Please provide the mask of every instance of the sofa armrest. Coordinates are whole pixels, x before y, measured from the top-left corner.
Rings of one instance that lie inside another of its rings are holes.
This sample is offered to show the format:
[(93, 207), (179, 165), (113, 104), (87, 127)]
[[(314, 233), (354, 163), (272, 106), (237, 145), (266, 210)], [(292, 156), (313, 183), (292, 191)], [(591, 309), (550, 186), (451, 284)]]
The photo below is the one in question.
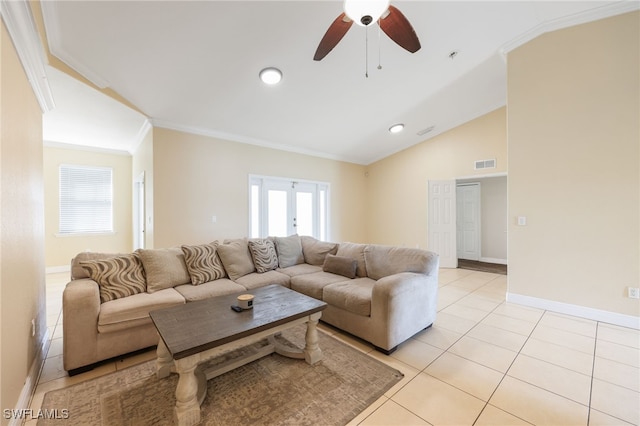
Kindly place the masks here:
[(432, 275), (409, 272), (403, 272), (387, 276), (378, 280), (373, 288), (371, 304), (371, 317), (377, 327), (387, 341), (387, 349), (391, 348), (432, 324), (435, 319), (437, 309), (438, 277), (437, 273)]
[(96, 357), (97, 349), (98, 318), (100, 311), (100, 297), (98, 284), (93, 280), (87, 278), (70, 281), (66, 286), (63, 292), (63, 354), (65, 370), (70, 370), (89, 364)]

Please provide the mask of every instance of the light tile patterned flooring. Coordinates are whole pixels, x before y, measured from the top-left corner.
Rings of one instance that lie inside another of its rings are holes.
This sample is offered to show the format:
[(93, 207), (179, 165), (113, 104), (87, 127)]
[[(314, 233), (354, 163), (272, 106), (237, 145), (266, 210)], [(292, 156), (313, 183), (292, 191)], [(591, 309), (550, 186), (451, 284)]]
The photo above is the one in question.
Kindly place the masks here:
[[(438, 316), (433, 327), (420, 333), (400, 346), (390, 357), (376, 351), (368, 344), (325, 325), (321, 329), (339, 339), (402, 371), (405, 378), (350, 423), (356, 425), (613, 425), (640, 424), (640, 331), (504, 302), (507, 276), (457, 269), (441, 269)], [(68, 277), (66, 273), (47, 276), (47, 319), (52, 341), (30, 408), (39, 409), (46, 392), (102, 375), (154, 358), (153, 350), (103, 365), (89, 372), (69, 378), (62, 367), (62, 339), (61, 294)], [(26, 425), (35, 426), (35, 421), (28, 421)]]

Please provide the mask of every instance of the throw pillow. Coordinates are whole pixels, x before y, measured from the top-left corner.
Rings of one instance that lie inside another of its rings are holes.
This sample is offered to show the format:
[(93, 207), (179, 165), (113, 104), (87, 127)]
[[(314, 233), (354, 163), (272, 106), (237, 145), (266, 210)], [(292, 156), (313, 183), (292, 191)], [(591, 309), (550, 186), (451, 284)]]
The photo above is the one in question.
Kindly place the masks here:
[(137, 250), (140, 256), (145, 272), (147, 279), (147, 292), (152, 293), (164, 289), (174, 287), (178, 285), (190, 283), (191, 279), (186, 264), (184, 255), (180, 247), (175, 248), (157, 249), (141, 249)]
[(217, 252), (217, 242), (194, 246), (186, 245), (182, 245), (181, 248), (185, 258), (185, 262), (193, 285), (197, 285), (223, 278), (227, 275)]
[(344, 276), (348, 278), (352, 279), (356, 277), (356, 272), (358, 264), (357, 260), (347, 257), (339, 256), (328, 254), (325, 259), (323, 266), (323, 271), (332, 273)]
[(144, 269), (139, 257), (135, 252), (134, 254), (122, 255), (107, 259), (99, 260), (81, 261), (80, 264), (87, 272), (90, 278), (98, 283), (99, 287), (101, 303), (145, 292), (146, 288), (145, 275)]
[(255, 271), (255, 267), (252, 260), (248, 245), (248, 241), (245, 239), (237, 239), (235, 240), (225, 241), (224, 244), (218, 246), (217, 249), (218, 253), (226, 271), (230, 278), (235, 281), (239, 278)]
[(248, 240), (249, 247), (257, 273), (263, 273), (271, 270), (275, 270), (278, 266), (278, 258), (276, 252), (274, 241), (267, 239)]
[(305, 263), (312, 265), (321, 266), (324, 262), (325, 258), (327, 254), (336, 254), (338, 247), (337, 243), (324, 242), (310, 236), (300, 236)]
[(337, 251), (336, 255), (356, 259), (358, 263), (358, 267), (356, 273), (358, 277), (368, 277), (367, 272), (364, 254), (365, 244), (361, 244), (353, 243), (345, 242), (347, 243), (340, 243)]
[(296, 234), (286, 237), (275, 237), (275, 241), (280, 269), (304, 263), (304, 259), (300, 237)]

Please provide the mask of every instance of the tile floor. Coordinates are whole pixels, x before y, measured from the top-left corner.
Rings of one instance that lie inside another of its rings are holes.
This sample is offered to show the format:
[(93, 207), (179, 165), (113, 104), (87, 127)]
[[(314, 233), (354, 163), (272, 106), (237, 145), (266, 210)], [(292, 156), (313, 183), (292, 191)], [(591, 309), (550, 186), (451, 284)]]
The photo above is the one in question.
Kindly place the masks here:
[[(420, 333), (402, 345), (390, 357), (374, 351), (370, 345), (325, 325), (322, 330), (403, 372), (406, 377), (350, 423), (354, 425), (640, 425), (640, 331), (504, 302), (507, 276), (459, 269), (443, 269), (440, 273), (438, 316), (433, 327)], [(40, 408), (45, 393), (154, 358), (155, 351), (124, 358), (70, 378), (62, 368), (62, 335), (61, 296), (68, 273), (47, 275), (47, 320), (52, 338), (47, 357), (31, 405), (32, 410)], [(36, 426), (32, 420), (27, 426)]]

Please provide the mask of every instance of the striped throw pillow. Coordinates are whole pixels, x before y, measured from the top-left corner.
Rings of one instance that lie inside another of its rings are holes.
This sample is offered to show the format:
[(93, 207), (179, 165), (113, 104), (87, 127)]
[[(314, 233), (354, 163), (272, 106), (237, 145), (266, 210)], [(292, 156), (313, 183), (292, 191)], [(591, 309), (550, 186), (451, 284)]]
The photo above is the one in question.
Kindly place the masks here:
[(184, 254), (187, 267), (193, 285), (197, 285), (223, 278), (227, 275), (217, 252), (217, 242), (195, 246), (183, 245), (181, 247)]
[(276, 252), (275, 246), (273, 241), (268, 239), (257, 239), (253, 240), (249, 240), (249, 247), (257, 273), (263, 273), (278, 268), (278, 258)]
[(100, 299), (102, 303), (137, 294), (146, 292), (146, 280), (143, 266), (139, 257), (136, 253), (133, 253), (102, 260), (82, 261), (79, 263), (87, 272), (90, 278), (98, 283), (100, 292)]

